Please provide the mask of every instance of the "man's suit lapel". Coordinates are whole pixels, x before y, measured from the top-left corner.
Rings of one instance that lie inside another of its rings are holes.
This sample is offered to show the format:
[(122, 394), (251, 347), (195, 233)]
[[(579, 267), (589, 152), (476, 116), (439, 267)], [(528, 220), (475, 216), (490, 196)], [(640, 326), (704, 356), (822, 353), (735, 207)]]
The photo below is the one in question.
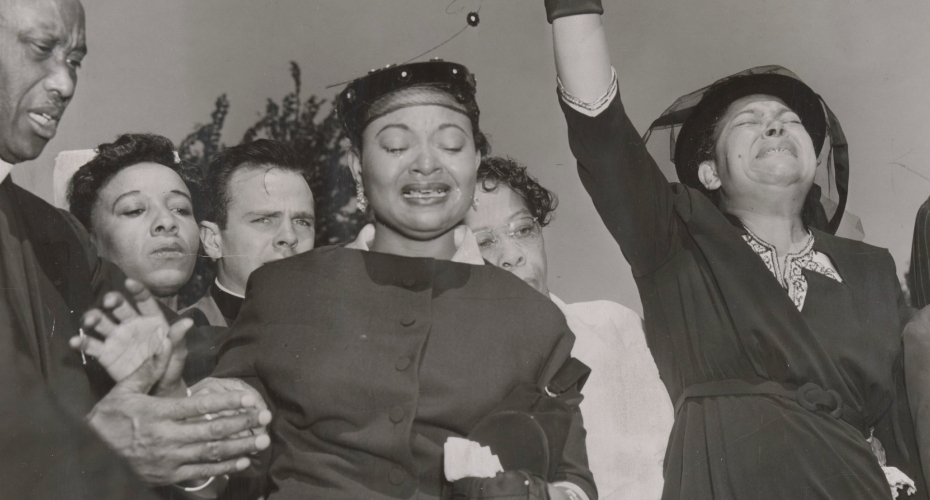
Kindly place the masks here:
[(93, 302), (94, 296), (88, 293), (91, 275), (85, 250), (68, 221), (55, 208), (15, 185), (5, 193), (12, 193), (10, 198), (16, 205), (14, 211), (23, 235), (21, 249), (25, 283), (33, 326), (30, 337), (38, 352), (36, 359), (50, 388), (64, 406), (79, 415), (85, 414), (94, 402), (80, 354), (72, 350), (68, 344), (68, 339), (77, 334), (81, 315)]
[(91, 274), (86, 263), (90, 261), (85, 254), (89, 248), (74, 234), (74, 228), (57, 209), (36, 198), (30, 193), (18, 188), (18, 198), (22, 207), (28, 210), (23, 212), (31, 215), (23, 218), (26, 231), (33, 248), (36, 259), (44, 274), (62, 297), (69, 303), (75, 300), (82, 302), (81, 307), (92, 303), (92, 297), (87, 297), (86, 284), (91, 282)]
[(34, 308), (24, 264), (24, 242), (28, 238), (19, 213), (19, 201), (11, 180), (7, 178), (0, 186), (0, 252), (0, 281), (2, 281), (2, 290), (10, 306), (6, 312), (10, 317), (5, 319), (11, 323), (17, 331), (14, 337), (18, 347), (27, 353), (36, 362), (42, 373), (46, 375), (37, 329), (33, 315)]

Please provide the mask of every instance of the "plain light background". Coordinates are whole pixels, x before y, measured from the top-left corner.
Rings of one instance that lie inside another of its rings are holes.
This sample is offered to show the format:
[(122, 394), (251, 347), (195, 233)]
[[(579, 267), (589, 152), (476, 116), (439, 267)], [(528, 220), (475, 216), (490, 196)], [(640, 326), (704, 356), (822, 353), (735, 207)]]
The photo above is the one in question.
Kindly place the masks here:
[[(556, 98), (550, 29), (540, 0), (91, 0), (85, 0), (89, 54), (81, 71), (76, 95), (54, 139), (38, 159), (15, 168), (13, 178), (50, 201), (53, 160), (60, 150), (91, 148), (124, 132), (155, 132), (178, 142), (199, 123), (207, 123), (217, 95), (226, 93), (232, 103), (223, 140), (234, 145), (263, 110), (267, 97), (278, 99), (291, 89), (287, 61), (298, 61), (303, 71), (304, 95), (334, 96), (337, 90), (325, 86), (360, 76), (372, 68), (404, 61), (445, 40), (466, 25), (466, 13), (480, 9), (481, 22), (428, 56), (464, 63), (477, 75), (482, 128), (491, 136), (494, 154), (509, 155), (528, 165), (544, 185), (556, 191), (562, 201), (555, 222), (545, 230), (552, 291), (568, 302), (608, 298), (642, 311), (630, 270), (579, 183)], [(867, 242), (891, 249), (901, 274), (908, 263), (915, 211), (930, 194), (930, 102), (926, 94), (930, 75), (930, 3), (925, 0), (606, 0), (604, 21), (624, 103), (634, 124), (642, 131), (677, 97), (729, 74), (757, 65), (779, 64), (791, 69), (822, 95), (840, 119), (849, 141), (852, 167), (849, 209), (862, 218)]]

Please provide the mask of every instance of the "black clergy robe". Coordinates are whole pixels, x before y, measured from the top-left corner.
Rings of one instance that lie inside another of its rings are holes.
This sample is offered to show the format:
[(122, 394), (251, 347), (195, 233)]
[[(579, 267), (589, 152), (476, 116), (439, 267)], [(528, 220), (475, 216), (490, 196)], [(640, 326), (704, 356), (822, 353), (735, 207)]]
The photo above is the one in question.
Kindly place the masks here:
[(195, 320), (195, 327), (188, 332), (186, 337), (189, 354), (185, 365), (183, 377), (186, 382), (191, 385), (210, 375), (216, 366), (216, 360), (219, 348), (228, 336), (229, 332), (229, 326), (234, 323), (243, 302), (242, 298), (226, 293), (215, 284), (210, 287), (205, 295), (194, 304), (180, 311), (181, 315), (188, 316)]
[(127, 464), (108, 448), (82, 420), (110, 385), (109, 379), (98, 365), (84, 366), (80, 353), (70, 349), (67, 339), (79, 333), (80, 317), (102, 291), (121, 288), (123, 276), (115, 267), (98, 259), (83, 230), (75, 219), (16, 185), (7, 177), (0, 185), (0, 430), (0, 486), (4, 498), (42, 498), (97, 499), (148, 498), (151, 494), (134, 475)]

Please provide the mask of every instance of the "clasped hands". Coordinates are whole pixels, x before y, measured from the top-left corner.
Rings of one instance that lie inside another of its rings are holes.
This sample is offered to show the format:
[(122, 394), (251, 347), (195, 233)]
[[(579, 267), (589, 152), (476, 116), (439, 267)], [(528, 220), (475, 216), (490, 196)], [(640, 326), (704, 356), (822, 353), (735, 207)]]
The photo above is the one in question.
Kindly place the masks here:
[(272, 419), (263, 399), (254, 389), (239, 380), (209, 378), (188, 389), (181, 376), (187, 353), (184, 335), (194, 322), (186, 318), (169, 325), (154, 298), (141, 283), (127, 278), (126, 285), (135, 307), (119, 292), (110, 292), (104, 297), (102, 309), (91, 309), (83, 315), (83, 329), (97, 331), (103, 340), (88, 336), (73, 337), (69, 342), (72, 347), (96, 358), (116, 382), (115, 387), (95, 406), (87, 417), (87, 423), (151, 485), (165, 485), (237, 472), (246, 469), (250, 463), (248, 456), (268, 447), (270, 443), (265, 427)]

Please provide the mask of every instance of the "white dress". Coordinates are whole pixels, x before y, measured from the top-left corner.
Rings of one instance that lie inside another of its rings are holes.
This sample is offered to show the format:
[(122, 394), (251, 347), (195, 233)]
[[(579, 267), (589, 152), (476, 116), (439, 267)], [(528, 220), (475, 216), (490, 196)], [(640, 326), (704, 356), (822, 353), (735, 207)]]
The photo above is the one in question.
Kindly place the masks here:
[(594, 476), (600, 500), (654, 500), (661, 497), (663, 485), (663, 461), (674, 418), (672, 404), (646, 342), (641, 319), (634, 311), (612, 301), (597, 301), (567, 304), (550, 293), (551, 299), (562, 311), (576, 339), (571, 355), (591, 367), (592, 372), (582, 392), (585, 396), (581, 405), (587, 437), (586, 442), (590, 469)]

